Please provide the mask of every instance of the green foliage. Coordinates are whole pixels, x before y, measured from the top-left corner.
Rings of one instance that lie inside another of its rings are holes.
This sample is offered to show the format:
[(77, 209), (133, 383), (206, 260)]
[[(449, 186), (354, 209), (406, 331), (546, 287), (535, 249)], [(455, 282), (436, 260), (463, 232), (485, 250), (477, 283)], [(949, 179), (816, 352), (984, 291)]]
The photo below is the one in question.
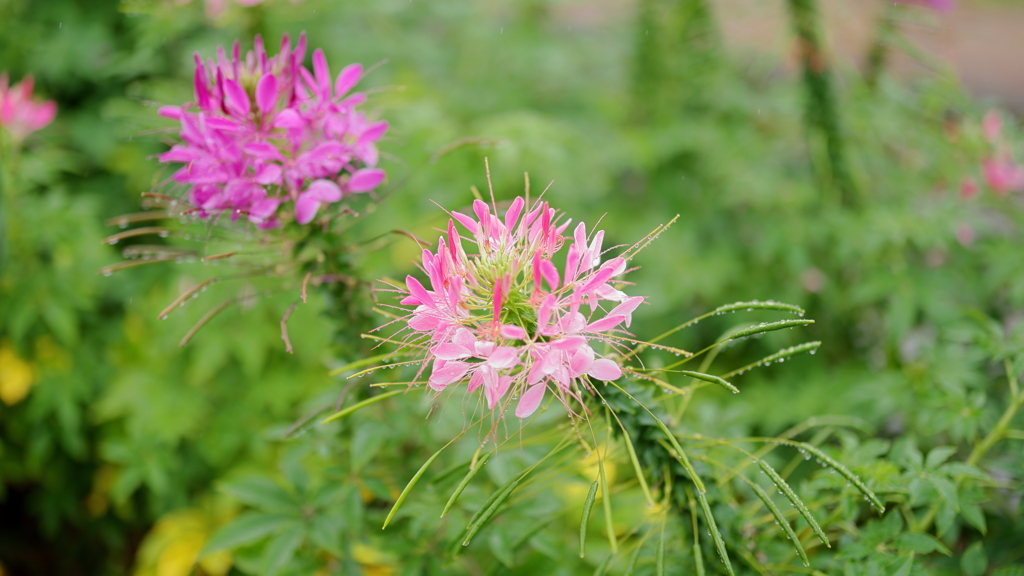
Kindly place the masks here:
[[(40, 93), (59, 102), (59, 119), (15, 151), (7, 141), (0, 153), (5, 230), (0, 286), (0, 347), (31, 386), (25, 397), (5, 396), (0, 409), (0, 561), (9, 573), (188, 574), (197, 558), (202, 574), (419, 573), (807, 573), (799, 563), (828, 574), (1020, 574), (1021, 472), (1024, 273), (1019, 193), (961, 198), (958, 188), (992, 152), (979, 127), (983, 109), (944, 75), (902, 83), (880, 72), (874, 90), (849, 75), (779, 77), (774, 63), (747, 62), (722, 50), (703, 1), (642, 2), (639, 11), (600, 18), (564, 2), (472, 3), (273, 1), (208, 17), (201, 2), (16, 0), (0, 4), (0, 61), (16, 80), (33, 72)], [(601, 388), (622, 423), (596, 409), (590, 424), (571, 424), (553, 407), (523, 429), (508, 421), (500, 439), (471, 427), (472, 400), (457, 393), (427, 400), (421, 392), (371, 394), (368, 384), (400, 379), (400, 368), (345, 378), (375, 362), (366, 332), (372, 295), (365, 283), (315, 286), (287, 321), (294, 354), (286, 354), (279, 327), (306, 270), (244, 283), (218, 282), (158, 320), (181, 294), (226, 270), (211, 264), (170, 262), (97, 275), (129, 253), (195, 249), (181, 237), (135, 237), (104, 245), (123, 215), (139, 211), (139, 196), (167, 176), (151, 158), (170, 143), (152, 103), (182, 103), (190, 97), (191, 55), (262, 32), (272, 46), (282, 33), (305, 30), (336, 66), (389, 59), (367, 79), (377, 111), (393, 125), (385, 148), (389, 187), (344, 236), (310, 235), (300, 256), (364, 279), (411, 273), (419, 248), (394, 228), (429, 240), (444, 216), (431, 202), (456, 210), (470, 201), (469, 185), (483, 186), (482, 158), (489, 157), (500, 201), (520, 191), (523, 171), (573, 218), (602, 222), (610, 245), (630, 243), (678, 213), (679, 220), (633, 260), (638, 293), (650, 296), (632, 324), (641, 340), (661, 333), (623, 389)], [(856, 201), (835, 202), (820, 167), (841, 160)], [(718, 342), (677, 373), (672, 350), (696, 349)], [(775, 472), (789, 490), (775, 496), (760, 463)], [(776, 316), (800, 310), (817, 321), (801, 329), (767, 331), (810, 323)], [(686, 331), (674, 331), (685, 319), (725, 303)], [(167, 528), (184, 515), (204, 520), (176, 533)], [(807, 518), (814, 518), (833, 548), (821, 547)], [(249, 303), (244, 289), (283, 292)], [(1022, 134), (1008, 118), (1007, 138), (1019, 148)], [(237, 303), (203, 322), (206, 313), (231, 300)], [(202, 321), (187, 347), (178, 342)], [(716, 378), (742, 391), (729, 395)], [(763, 298), (795, 302), (791, 310)]]

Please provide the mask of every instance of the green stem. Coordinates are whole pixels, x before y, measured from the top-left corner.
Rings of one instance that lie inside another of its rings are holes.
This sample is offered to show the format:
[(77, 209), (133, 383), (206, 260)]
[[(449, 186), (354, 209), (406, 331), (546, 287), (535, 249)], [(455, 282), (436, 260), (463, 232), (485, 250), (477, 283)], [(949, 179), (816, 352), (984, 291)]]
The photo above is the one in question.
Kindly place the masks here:
[(824, 183), (838, 192), (841, 205), (854, 206), (855, 188), (847, 164), (844, 142), (840, 125), (838, 106), (821, 30), (820, 21), (816, 0), (788, 0), (789, 9), (801, 59), (806, 96), (806, 122), (809, 144), (812, 150), (812, 162), (818, 163), (814, 152), (815, 142), (823, 140), (826, 169), (817, 171), (824, 176)]
[[(1010, 430), (1010, 426), (1014, 418), (1024, 405), (1024, 394), (1020, 393), (1012, 362), (1008, 357), (1004, 362), (1011, 393), (1011, 400), (998, 422), (979, 444), (975, 445), (966, 462), (969, 466), (975, 466), (995, 444), (1007, 437)], [(925, 516), (914, 526), (914, 531), (923, 532), (929, 529), (939, 510), (939, 504), (937, 503), (930, 508)], [(964, 474), (956, 477), (956, 485), (959, 489), (965, 478)]]
[(15, 204), (14, 200), (15, 190), (15, 176), (18, 150), (17, 146), (3, 129), (0, 129), (0, 274), (6, 269), (11, 244), (14, 239), (8, 223), (8, 216)]
[(887, 5), (880, 17), (876, 29), (876, 34), (868, 53), (865, 72), (865, 81), (870, 90), (875, 91), (879, 77), (887, 66), (890, 49), (891, 39), (898, 31), (896, 18), (899, 8), (899, 4), (894, 3)]

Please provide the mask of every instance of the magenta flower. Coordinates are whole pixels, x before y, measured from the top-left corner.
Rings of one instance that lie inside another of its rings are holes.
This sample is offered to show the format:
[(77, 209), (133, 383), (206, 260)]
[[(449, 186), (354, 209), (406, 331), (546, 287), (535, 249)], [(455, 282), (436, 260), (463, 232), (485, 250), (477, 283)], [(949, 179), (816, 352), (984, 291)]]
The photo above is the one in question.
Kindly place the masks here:
[(279, 55), (268, 56), (258, 35), (255, 40), (255, 49), (242, 58), (237, 41), (229, 59), (221, 47), (217, 59), (205, 63), (196, 55), (195, 102), (181, 107), (163, 107), (159, 114), (180, 121), (182, 142), (160, 157), (161, 161), (185, 164), (173, 177), (176, 181), (190, 185), (189, 199), (201, 217), (227, 212), (234, 219), (242, 214), (264, 226), (275, 226), (280, 205), (294, 201), (293, 217), (301, 224), (311, 222), (322, 205), (334, 203), (351, 194), (370, 191), (384, 181), (384, 171), (374, 168), (379, 158), (376, 143), (387, 129), (387, 122), (371, 122), (355, 108), (365, 100), (363, 93), (348, 94), (362, 76), (362, 66), (355, 64), (342, 69), (333, 84), (325, 56), (319, 48), (313, 55), (313, 74), (302, 65), (307, 45), (303, 34), (294, 50), (286, 34)]
[(23, 78), (22, 82), (10, 87), (7, 72), (0, 74), (0, 125), (9, 132), (16, 141), (21, 141), (29, 134), (46, 126), (52, 122), (55, 117), (57, 109), (53, 101), (36, 102), (31, 99), (35, 80), (30, 76)]
[[(593, 347), (619, 351), (622, 342), (613, 334), (630, 325), (632, 313), (645, 299), (626, 295), (614, 286), (615, 279), (626, 271), (626, 260), (617, 257), (601, 263), (603, 230), (589, 237), (583, 222), (576, 227), (561, 268), (553, 260), (568, 239), (562, 235), (572, 221), (560, 222), (561, 216), (544, 201), (529, 207), (521, 196), (513, 201), (502, 219), (483, 201), (474, 201), (475, 218), (454, 211), (436, 252), (423, 250), (421, 267), (429, 281), (429, 289), (411, 275), (397, 291), (404, 295), (401, 304), (416, 307), (403, 319), (412, 333), (405, 343), (426, 350), (424, 364), (433, 363), (427, 383), (436, 392), (465, 381), (471, 393), (481, 387), (489, 409), (505, 410), (509, 403), (501, 401), (509, 394), (520, 397), (514, 414), (522, 419), (534, 413), (549, 390), (569, 409), (571, 400), (580, 401), (580, 392), (592, 386), (591, 380), (613, 381), (622, 376), (622, 369), (614, 359), (601, 356)], [(455, 221), (471, 234), (474, 253), (468, 255)]]

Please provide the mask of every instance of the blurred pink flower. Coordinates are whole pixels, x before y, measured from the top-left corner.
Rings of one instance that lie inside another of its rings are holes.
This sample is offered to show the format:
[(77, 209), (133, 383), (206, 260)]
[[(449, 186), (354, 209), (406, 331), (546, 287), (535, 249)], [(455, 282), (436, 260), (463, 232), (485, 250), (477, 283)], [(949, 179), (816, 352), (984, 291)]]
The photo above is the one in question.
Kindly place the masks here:
[[(406, 342), (429, 350), (423, 363), (433, 363), (428, 385), (438, 392), (455, 383), (466, 382), (470, 393), (481, 387), (489, 409), (494, 409), (509, 392), (520, 398), (514, 413), (521, 419), (534, 414), (549, 389), (568, 409), (572, 400), (591, 386), (591, 379), (610, 381), (622, 376), (620, 365), (612, 359), (600, 357), (590, 345), (596, 341), (618, 350), (622, 342), (607, 335), (630, 325), (632, 313), (645, 298), (630, 297), (613, 286), (613, 279), (626, 272), (626, 261), (619, 257), (601, 263), (603, 230), (589, 237), (582, 222), (575, 228), (562, 269), (552, 261), (567, 239), (562, 235), (572, 221), (560, 222), (561, 216), (544, 201), (529, 207), (521, 196), (514, 200), (502, 220), (484, 201), (474, 201), (475, 218), (454, 211), (445, 236), (440, 237), (437, 252), (423, 250), (421, 267), (429, 279), (430, 290), (411, 275), (397, 291), (404, 295), (401, 304), (415, 307), (404, 320), (412, 333)], [(476, 253), (467, 255), (456, 221), (471, 234)], [(607, 300), (616, 304), (610, 311), (601, 303)]]
[(994, 144), (998, 142), (1002, 127), (1002, 118), (996, 110), (991, 110), (987, 112), (982, 121), (982, 127), (984, 135), (989, 142)]
[(979, 191), (978, 186), (973, 179), (967, 178), (962, 181), (960, 191), (961, 198), (965, 200), (969, 200), (977, 196)]
[(34, 83), (32, 76), (26, 76), (18, 85), (10, 86), (7, 72), (0, 74), (0, 125), (10, 133), (16, 141), (21, 141), (29, 134), (46, 126), (52, 122), (55, 117), (57, 109), (54, 101), (47, 101), (37, 102), (32, 100), (32, 94)]
[(1001, 195), (1005, 195), (1010, 192), (1024, 190), (1024, 167), (1014, 162), (1011, 156), (1006, 152), (996, 157), (985, 160), (982, 165), (985, 178), (988, 185), (996, 192)]
[(294, 200), (294, 217), (301, 225), (311, 221), (322, 205), (339, 201), (347, 195), (372, 190), (384, 180), (384, 171), (373, 168), (379, 159), (375, 143), (387, 130), (387, 122), (371, 122), (355, 108), (365, 100), (363, 93), (347, 94), (361, 77), (362, 67), (354, 64), (341, 71), (333, 85), (324, 53), (318, 49), (313, 54), (314, 73), (302, 66), (307, 46), (304, 34), (293, 50), (286, 34), (277, 56), (268, 56), (259, 35), (243, 60), (237, 41), (230, 57), (219, 47), (217, 59), (203, 62), (197, 54), (194, 80), (195, 102), (181, 107), (162, 107), (159, 114), (180, 121), (182, 142), (160, 157), (160, 161), (186, 164), (173, 176), (177, 181), (192, 185), (189, 199), (203, 217), (228, 211), (234, 220), (241, 214), (264, 226), (275, 226), (278, 206)]

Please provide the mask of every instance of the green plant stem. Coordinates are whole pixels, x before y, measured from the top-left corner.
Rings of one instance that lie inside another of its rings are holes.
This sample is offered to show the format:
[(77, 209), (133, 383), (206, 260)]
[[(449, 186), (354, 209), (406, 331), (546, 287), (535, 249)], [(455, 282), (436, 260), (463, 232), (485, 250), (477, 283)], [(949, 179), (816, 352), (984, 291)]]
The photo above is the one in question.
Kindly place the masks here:
[(875, 91), (878, 80), (888, 63), (891, 40), (892, 36), (898, 32), (896, 18), (900, 5), (896, 3), (891, 3), (886, 6), (879, 18), (875, 33), (875, 38), (868, 52), (865, 71), (865, 81), (870, 90)]
[(813, 164), (822, 164), (817, 159), (815, 142), (823, 140), (826, 170), (816, 170), (823, 176), (822, 183), (838, 192), (840, 203), (849, 207), (854, 205), (855, 188), (848, 169), (844, 141), (840, 126), (838, 106), (822, 35), (817, 0), (788, 0), (789, 10), (801, 60), (806, 96), (805, 119)]
[[(971, 466), (975, 466), (995, 444), (1007, 437), (1010, 430), (1011, 422), (1024, 405), (1024, 394), (1020, 393), (1012, 362), (1007, 358), (1004, 362), (1011, 393), (1011, 400), (998, 422), (980, 443), (976, 444), (965, 463)], [(914, 527), (914, 532), (923, 532), (929, 529), (936, 517), (939, 509), (939, 504), (933, 504), (924, 517)], [(956, 478), (956, 485), (958, 489), (966, 477), (961, 475)]]

